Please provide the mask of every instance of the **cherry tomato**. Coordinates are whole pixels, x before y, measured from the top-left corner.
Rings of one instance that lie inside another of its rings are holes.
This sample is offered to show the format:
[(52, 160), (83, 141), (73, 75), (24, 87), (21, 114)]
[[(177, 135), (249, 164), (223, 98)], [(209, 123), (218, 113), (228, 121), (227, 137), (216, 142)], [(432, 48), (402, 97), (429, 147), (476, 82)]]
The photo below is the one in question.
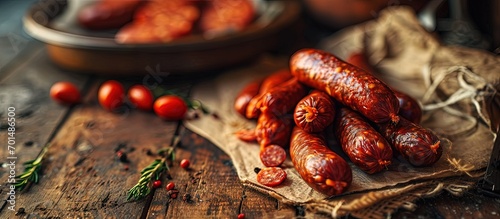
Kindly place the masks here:
[(113, 80), (108, 80), (101, 85), (98, 92), (98, 100), (101, 106), (107, 110), (111, 111), (115, 110), (119, 107), (124, 103), (124, 94), (125, 92), (123, 87), (121, 83), (117, 81)]
[(180, 163), (180, 165), (182, 168), (187, 169), (190, 165), (190, 161), (186, 159), (182, 159)]
[(155, 113), (161, 118), (168, 120), (181, 120), (184, 118), (188, 108), (186, 104), (183, 99), (177, 96), (173, 95), (166, 95), (159, 97), (154, 103), (154, 104), (153, 108)]
[(61, 81), (54, 84), (52, 86), (50, 90), (50, 97), (57, 102), (61, 104), (69, 104), (67, 105), (75, 104), (79, 103), (81, 101), (81, 97), (80, 93), (78, 89), (73, 83), (65, 81)]
[(149, 111), (152, 109), (153, 103), (154, 98), (152, 93), (146, 86), (142, 85), (133, 85), (128, 91), (128, 98), (132, 104), (140, 110)]

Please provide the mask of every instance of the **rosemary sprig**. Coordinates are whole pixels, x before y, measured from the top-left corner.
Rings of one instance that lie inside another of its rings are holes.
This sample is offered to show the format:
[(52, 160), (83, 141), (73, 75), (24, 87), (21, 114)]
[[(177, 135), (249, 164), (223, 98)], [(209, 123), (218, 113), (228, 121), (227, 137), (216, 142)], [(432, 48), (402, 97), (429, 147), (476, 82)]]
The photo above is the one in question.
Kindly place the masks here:
[(47, 146), (42, 149), (42, 150), (40, 154), (33, 160), (26, 162), (23, 164), (25, 168), (24, 172), (16, 177), (16, 182), (13, 184), (17, 190), (21, 191), (22, 190), (28, 185), (32, 183), (38, 183), (39, 181), (39, 173), (41, 169), (43, 159), (48, 150)]
[(162, 149), (157, 153), (162, 155), (164, 157), (161, 159), (157, 159), (155, 160), (141, 171), (141, 176), (137, 184), (132, 187), (132, 188), (128, 190), (127, 201), (132, 200), (139, 200), (145, 197), (150, 194), (152, 186), (152, 182), (159, 179), (161, 175), (164, 171), (170, 171), (166, 162), (169, 160), (173, 161), (175, 158), (175, 148), (179, 141), (180, 141), (178, 136), (174, 136), (174, 142), (173, 146), (166, 148)]

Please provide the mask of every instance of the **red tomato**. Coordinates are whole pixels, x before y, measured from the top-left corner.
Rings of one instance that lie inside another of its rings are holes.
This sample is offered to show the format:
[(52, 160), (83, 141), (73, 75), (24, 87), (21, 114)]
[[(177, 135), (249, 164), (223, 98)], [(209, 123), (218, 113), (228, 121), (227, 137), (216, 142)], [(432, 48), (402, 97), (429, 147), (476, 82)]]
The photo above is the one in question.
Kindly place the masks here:
[(124, 94), (125, 92), (123, 87), (121, 83), (117, 81), (113, 80), (108, 80), (101, 85), (98, 92), (98, 100), (101, 106), (107, 110), (111, 111), (115, 110), (119, 107), (124, 103)]
[(186, 104), (183, 99), (177, 96), (173, 95), (166, 95), (159, 97), (154, 103), (154, 104), (153, 108), (155, 113), (161, 118), (168, 120), (181, 120), (184, 118), (188, 108)]
[(61, 81), (54, 84), (52, 86), (50, 90), (50, 95), (52, 99), (59, 103), (64, 104), (76, 104), (80, 102), (81, 101), (81, 97), (80, 93), (78, 89), (73, 83), (65, 81)]
[(132, 104), (140, 110), (149, 111), (152, 109), (153, 103), (154, 98), (152, 93), (146, 86), (142, 85), (133, 85), (128, 91), (128, 98)]

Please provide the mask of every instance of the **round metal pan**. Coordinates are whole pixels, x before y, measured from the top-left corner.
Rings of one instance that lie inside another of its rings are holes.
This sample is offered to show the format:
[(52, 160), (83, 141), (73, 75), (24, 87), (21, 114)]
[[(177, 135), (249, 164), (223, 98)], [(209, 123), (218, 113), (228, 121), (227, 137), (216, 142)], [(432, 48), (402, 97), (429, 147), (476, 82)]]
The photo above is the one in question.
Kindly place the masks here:
[(147, 69), (154, 69), (158, 72), (169, 74), (195, 74), (225, 68), (251, 59), (279, 44), (282, 31), (294, 24), (300, 13), (300, 4), (296, 1), (264, 1), (258, 16), (254, 22), (242, 31), (209, 38), (200, 34), (194, 34), (167, 43), (157, 44), (119, 44), (114, 41), (114, 30), (101, 32), (84, 30), (77, 25), (73, 15), (80, 5), (70, 5), (77, 1), (54, 0), (52, 1), (41, 1), (30, 8), (25, 15), (23, 22), (25, 31), (34, 38), (46, 43), (48, 53), (51, 59), (59, 66), (68, 70), (84, 73), (107, 75), (143, 75), (148, 73)]

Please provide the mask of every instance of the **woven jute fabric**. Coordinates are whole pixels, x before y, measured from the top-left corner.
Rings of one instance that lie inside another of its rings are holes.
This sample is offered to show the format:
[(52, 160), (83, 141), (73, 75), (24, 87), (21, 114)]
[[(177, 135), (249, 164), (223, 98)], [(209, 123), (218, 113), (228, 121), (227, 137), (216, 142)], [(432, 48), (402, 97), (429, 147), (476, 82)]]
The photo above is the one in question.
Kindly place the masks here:
[[(467, 80), (473, 89), (471, 94), (481, 103), (480, 92), (497, 80), (500, 60), (491, 54), (481, 51), (441, 45), (434, 36), (424, 31), (420, 26), (413, 11), (405, 7), (391, 7), (382, 12), (379, 18), (344, 30), (323, 41), (318, 47), (344, 59), (354, 52), (364, 51), (379, 72), (379, 77), (389, 85), (414, 97), (421, 103), (425, 110), (422, 126), (429, 128), (439, 136), (444, 150), (441, 159), (432, 166), (419, 168), (412, 167), (400, 157), (395, 157), (392, 164), (385, 170), (376, 174), (368, 175), (349, 162), (353, 171), (353, 183), (344, 194), (334, 197), (328, 197), (314, 190), (307, 185), (294, 168), (289, 158), (282, 166), (289, 176), (282, 185), (272, 188), (261, 185), (256, 180), (255, 167), (263, 168), (259, 156), (259, 147), (257, 143), (247, 143), (237, 139), (234, 133), (242, 129), (250, 129), (256, 127), (256, 121), (248, 120), (238, 115), (233, 108), (234, 98), (245, 85), (256, 78), (263, 77), (277, 70), (288, 67), (288, 59), (265, 56), (255, 65), (229, 71), (212, 80), (195, 86), (192, 92), (193, 97), (218, 113), (219, 117), (203, 116), (199, 119), (186, 121), (186, 127), (211, 141), (230, 156), (240, 179), (243, 184), (273, 197), (286, 204), (303, 205), (309, 213), (325, 213), (334, 217), (340, 217), (347, 214), (361, 218), (385, 218), (399, 208), (414, 209), (416, 200), (436, 195), (444, 191), (459, 195), (473, 187), (479, 178), (483, 175), (489, 159), (495, 137), (491, 129), (491, 123), (487, 113), (481, 113), (481, 107), (477, 108), (470, 98), (456, 98), (452, 104), (442, 103), (463, 87), (458, 76), (461, 70), (466, 77), (478, 79), (475, 81)], [(338, 145), (332, 144), (333, 150), (348, 160)], [(480, 60), (488, 60), (489, 67), (482, 67)], [(468, 54), (473, 52), (475, 61), (469, 61)], [(441, 79), (443, 74), (450, 77)], [(446, 68), (440, 64), (446, 63)], [(496, 69), (494, 73), (489, 70)]]

